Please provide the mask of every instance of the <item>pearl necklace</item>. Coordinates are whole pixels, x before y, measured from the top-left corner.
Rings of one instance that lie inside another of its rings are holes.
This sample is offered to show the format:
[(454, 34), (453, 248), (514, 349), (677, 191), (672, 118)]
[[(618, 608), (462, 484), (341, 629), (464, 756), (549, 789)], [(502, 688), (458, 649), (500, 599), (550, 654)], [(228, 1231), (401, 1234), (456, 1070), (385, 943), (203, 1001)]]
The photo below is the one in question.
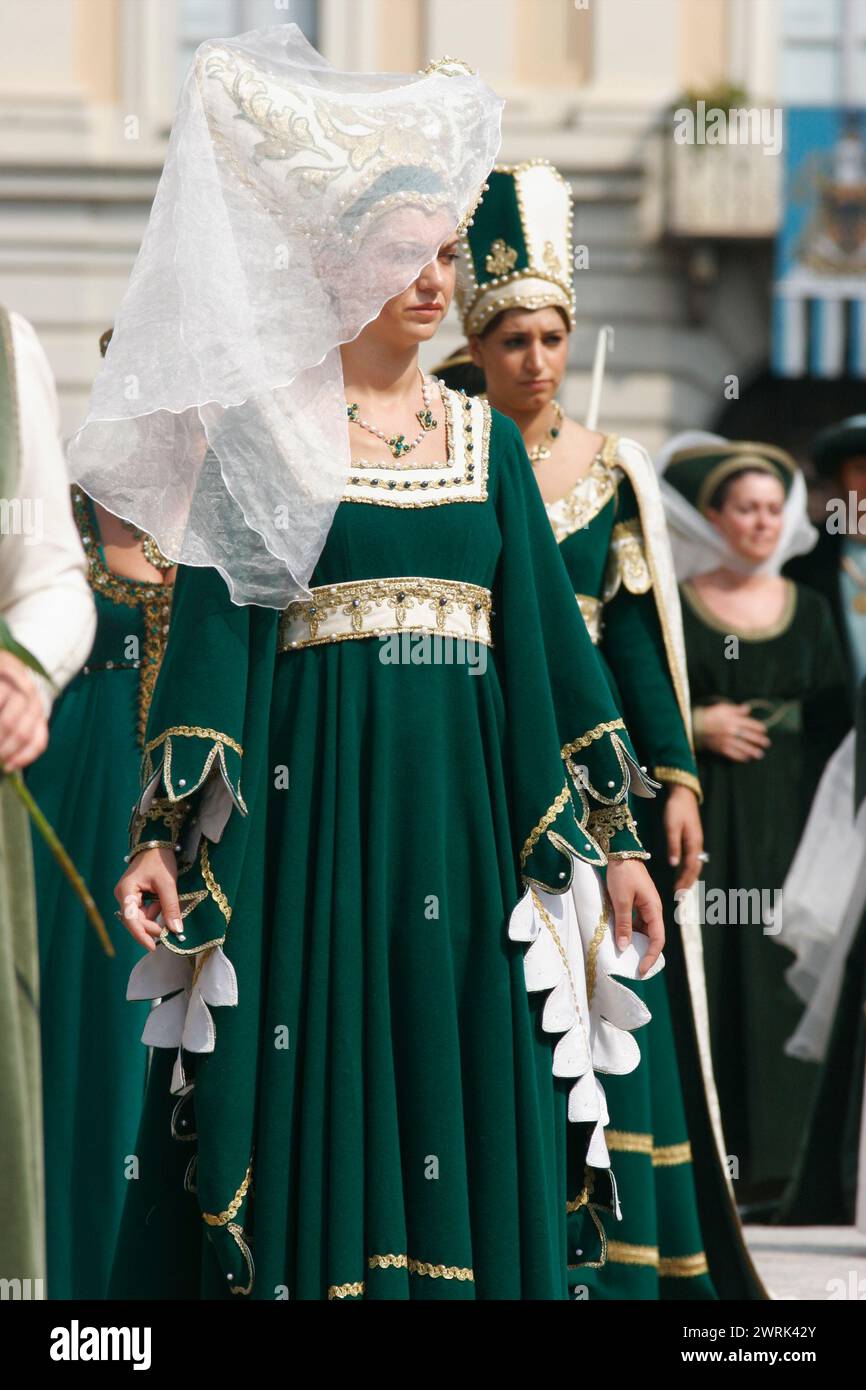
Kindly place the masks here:
[(552, 453), (547, 441), (553, 442), (560, 434), (563, 415), (562, 408), (555, 399), (551, 403), (554, 414), (554, 422), (548, 431), (547, 438), (528, 451), (528, 457), (533, 465), (550, 457)]
[(423, 408), (415, 413), (421, 425), (421, 430), (415, 439), (407, 443), (404, 433), (388, 436), (379, 428), (370, 422), (360, 417), (358, 403), (347, 404), (347, 413), (348, 419), (374, 435), (385, 443), (394, 457), (399, 458), (414, 450), (428, 432), (436, 428), (438, 423), (433, 416), (430, 403), (433, 383), (433, 379), (425, 379), (419, 367), (423, 404)]

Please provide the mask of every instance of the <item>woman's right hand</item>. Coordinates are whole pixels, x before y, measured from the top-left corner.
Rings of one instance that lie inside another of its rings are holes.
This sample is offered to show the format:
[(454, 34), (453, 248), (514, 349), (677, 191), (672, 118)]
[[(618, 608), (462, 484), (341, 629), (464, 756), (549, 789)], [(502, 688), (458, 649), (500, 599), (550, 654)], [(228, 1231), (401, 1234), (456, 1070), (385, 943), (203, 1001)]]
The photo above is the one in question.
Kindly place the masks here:
[[(176, 884), (177, 866), (174, 851), (170, 848), (155, 847), (134, 856), (115, 888), (115, 896), (119, 903), (121, 919), (134, 939), (149, 950), (154, 951), (163, 927), (154, 920), (161, 912), (164, 923), (173, 931), (181, 935), (183, 928)], [(154, 894), (157, 900), (144, 907), (142, 901), (144, 893)]]
[(700, 714), (700, 746), (736, 762), (745, 762), (762, 758), (771, 741), (763, 724), (750, 716), (750, 705), (720, 702), (702, 708)]

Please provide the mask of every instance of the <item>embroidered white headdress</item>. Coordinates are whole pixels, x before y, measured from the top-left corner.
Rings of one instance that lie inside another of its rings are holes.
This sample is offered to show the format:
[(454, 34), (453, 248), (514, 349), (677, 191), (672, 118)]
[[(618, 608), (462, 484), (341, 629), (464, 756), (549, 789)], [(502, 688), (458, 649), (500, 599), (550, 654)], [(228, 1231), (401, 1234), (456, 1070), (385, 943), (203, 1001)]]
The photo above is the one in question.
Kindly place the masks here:
[(71, 477), (100, 503), (152, 535), (165, 555), (179, 562), (219, 568), (235, 602), (280, 607), (304, 593), (344, 488), (350, 457), (339, 345), (353, 339), (390, 298), (406, 289), (448, 236), (471, 216), (499, 147), (502, 102), (466, 66), (447, 59), (416, 75), (345, 73), (334, 70), (291, 23), (201, 45), (186, 80), (150, 219), (84, 423), (69, 445)]

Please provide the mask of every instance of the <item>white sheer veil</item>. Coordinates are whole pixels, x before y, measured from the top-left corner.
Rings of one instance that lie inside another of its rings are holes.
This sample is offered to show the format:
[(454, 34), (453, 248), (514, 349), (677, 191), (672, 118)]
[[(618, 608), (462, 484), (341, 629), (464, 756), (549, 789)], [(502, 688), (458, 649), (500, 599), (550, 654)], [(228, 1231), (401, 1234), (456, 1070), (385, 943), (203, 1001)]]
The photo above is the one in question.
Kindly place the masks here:
[(291, 23), (204, 44), (198, 49), (183, 88), (159, 187), (85, 422), (69, 443), (70, 476), (102, 505), (153, 535), (165, 556), (188, 565), (213, 565), (224, 575), (234, 602), (282, 607), (306, 591), (348, 476), (350, 458), (339, 344), (352, 340), (390, 298), (406, 289), (442, 243), (473, 212), (499, 148), (502, 101), (464, 65), (449, 59), (415, 75), (336, 72)]

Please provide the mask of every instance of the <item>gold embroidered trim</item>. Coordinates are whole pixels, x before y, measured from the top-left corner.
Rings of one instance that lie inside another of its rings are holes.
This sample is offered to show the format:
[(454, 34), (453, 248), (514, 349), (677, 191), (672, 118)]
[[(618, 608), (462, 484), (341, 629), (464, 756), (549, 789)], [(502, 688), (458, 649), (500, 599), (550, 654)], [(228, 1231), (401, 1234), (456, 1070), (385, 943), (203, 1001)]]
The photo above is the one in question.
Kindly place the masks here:
[(604, 509), (616, 493), (623, 474), (610, 462), (606, 449), (607, 439), (601, 450), (595, 455), (586, 473), (578, 479), (566, 494), (552, 502), (544, 503), (556, 540), (560, 544), (572, 534), (587, 527)]
[(523, 845), (520, 855), (520, 865), (522, 869), (544, 831), (556, 820), (571, 798), (571, 794), (567, 783), (562, 791), (530, 833)]
[(232, 1221), (237, 1214), (250, 1186), (252, 1167), (252, 1159), (250, 1159), (244, 1178), (234, 1197), (225, 1210), (217, 1214), (213, 1214), (202, 1212), (202, 1218), (206, 1224), (213, 1226), (225, 1225)]
[(568, 1215), (579, 1210), (588, 1203), (591, 1190), (590, 1184), (587, 1184), (576, 1198), (566, 1203), (566, 1211)]
[[(427, 1277), (467, 1282), (474, 1282), (474, 1270), (470, 1267), (448, 1266), (419, 1260), (404, 1254), (390, 1254), (370, 1256), (367, 1262), (369, 1269), (407, 1269), (409, 1273)], [(364, 1280), (329, 1286), (327, 1294), (329, 1300), (363, 1295), (366, 1286)]]
[[(226, 763), (225, 748), (228, 747), (242, 756), (243, 750), (240, 744), (229, 736), (213, 729), (185, 725), (169, 727), (145, 745), (142, 764), (141, 783), (146, 789), (154, 775), (152, 753), (161, 743), (166, 742), (161, 771), (167, 801), (173, 804), (189, 798), (203, 785), (217, 759), (226, 786), (241, 813), (246, 814), (247, 809), (241, 793), (239, 778), (237, 792), (233, 787)], [(206, 757), (198, 780), (192, 787), (184, 787), (178, 796), (174, 789), (171, 776), (173, 749), (172, 739), (176, 736), (200, 737), (213, 740), (213, 744)]]
[(612, 1130), (606, 1132), (605, 1137), (609, 1151), (640, 1153), (651, 1156), (653, 1149), (653, 1134)]
[(585, 1164), (584, 1169), (584, 1186), (578, 1197), (566, 1203), (566, 1213), (572, 1213), (580, 1209), (587, 1204), (594, 1190), (595, 1180), (595, 1171)]
[(142, 609), (144, 635), (141, 658), (138, 666), (137, 735), (140, 746), (144, 744), (147, 719), (158, 672), (167, 640), (173, 596), (173, 584), (157, 580), (141, 580), (121, 575), (110, 569), (101, 556), (101, 539), (94, 527), (86, 497), (77, 486), (71, 488), (73, 514), (88, 558), (88, 581), (92, 589), (114, 603)]
[(615, 524), (611, 536), (603, 590), (604, 601), (608, 602), (613, 598), (622, 583), (628, 592), (639, 595), (648, 592), (652, 586), (652, 577), (648, 564), (640, 519), (635, 518), (629, 521)]
[(404, 632), (419, 632), (481, 642), (493, 646), (491, 633), (492, 597), (490, 590), (469, 582), (412, 576), (398, 576), (378, 579), (367, 579), (313, 587), (312, 599), (294, 600), (284, 611), (280, 619), (278, 649), (284, 651), (348, 639)]
[(575, 740), (564, 745), (561, 749), (561, 755), (564, 759), (574, 752), (586, 747), (606, 734), (617, 729), (626, 729), (623, 718), (599, 724)]
[(202, 876), (212, 897), (216, 902), (228, 926), (231, 919), (231, 907), (225, 894), (215, 879), (210, 863), (208, 849), (208, 840), (202, 836), (200, 847), (200, 861)]
[(235, 1223), (230, 1223), (227, 1228), (241, 1251), (247, 1266), (249, 1280), (247, 1286), (238, 1286), (232, 1283), (231, 1290), (232, 1295), (247, 1295), (252, 1292), (254, 1281), (254, 1266), (252, 1256), (248, 1246), (243, 1238), (243, 1228)]
[[(371, 476), (350, 473), (341, 501), (397, 507), (423, 507), (450, 503), (486, 501), (489, 466), (489, 445), (492, 417), (489, 402), (451, 389), (439, 382), (445, 415), (446, 463), (432, 462), (425, 467), (432, 474), (428, 479), (402, 477), (406, 469), (392, 468), (388, 460), (363, 460), (363, 467)], [(461, 407), (461, 430), (458, 444), (453, 419), (453, 411), (458, 401)], [(480, 412), (480, 430), (475, 426)], [(421, 472), (424, 466), (419, 464), (416, 471)], [(427, 494), (422, 500), (417, 493)]]
[[(608, 1244), (607, 1235), (603, 1224), (598, 1213), (604, 1209), (590, 1200), (587, 1204), (587, 1211), (592, 1221), (599, 1238), (600, 1246), (600, 1258), (596, 1261), (586, 1260), (567, 1265), (568, 1270), (574, 1270), (584, 1268), (598, 1269), (603, 1267), (606, 1263), (608, 1251)], [(585, 1177), (589, 1178), (587, 1187), (583, 1190), (591, 1195), (594, 1185), (594, 1179), (589, 1176), (590, 1170), (585, 1168)], [(577, 1200), (578, 1204), (583, 1196), (582, 1192)], [(567, 1204), (567, 1212), (570, 1208), (572, 1204)]]
[(659, 1275), (663, 1278), (690, 1278), (708, 1274), (709, 1270), (704, 1251), (693, 1255), (681, 1257), (660, 1257), (659, 1262)]
[(575, 597), (589, 634), (590, 638), (594, 645), (599, 645), (603, 631), (603, 616), (604, 604), (602, 600), (589, 595), (576, 593)]
[(490, 249), (485, 258), (485, 268), (488, 274), (494, 276), (502, 276), (513, 270), (518, 258), (518, 253), (516, 249), (510, 246), (501, 238), (497, 238), (491, 244)]
[(652, 1155), (653, 1167), (670, 1167), (693, 1163), (690, 1141), (685, 1141), (681, 1143), (653, 1148)]
[(154, 798), (147, 810), (136, 817), (136, 826), (139, 831), (151, 821), (161, 822), (167, 829), (172, 842), (177, 843), (183, 823), (191, 808), (189, 802), (185, 801), (180, 803), (171, 801), (167, 798)]
[(550, 933), (565, 968), (573, 1003), (578, 1019), (582, 1023), (577, 992), (567, 954), (557, 932), (555, 924), (541, 902), (535, 890), (531, 889), (532, 901), (544, 924)]
[(359, 1296), (363, 1294), (365, 1290), (365, 1284), (363, 1280), (350, 1283), (345, 1283), (341, 1285), (333, 1285), (328, 1288), (327, 1297), (330, 1300)]
[(678, 768), (663, 765), (653, 767), (653, 777), (660, 782), (683, 785), (691, 789), (696, 795), (700, 803), (704, 800), (700, 780), (693, 774)]
[(689, 1141), (663, 1146), (655, 1146), (653, 1134), (643, 1132), (611, 1131), (606, 1132), (606, 1141), (610, 1151), (634, 1153), (643, 1155), (651, 1158), (653, 1167), (670, 1167), (692, 1162), (692, 1153)]
[(242, 746), (230, 736), (214, 729), (197, 726), (182, 725), (169, 727), (145, 745), (145, 752), (150, 753), (167, 738), (177, 736), (199, 737), (216, 741), (226, 745), (242, 756), (243, 752)]
[(433, 1278), (443, 1278), (447, 1280), (474, 1281), (474, 1273), (472, 1268), (454, 1266), (436, 1265), (415, 1259), (404, 1254), (372, 1255), (368, 1260), (368, 1268), (407, 1268), (410, 1272)]
[(626, 1243), (618, 1241), (609, 1241), (608, 1246), (608, 1257), (612, 1263), (634, 1265), (659, 1268), (659, 1251), (657, 1247)]
[(609, 924), (609, 899), (605, 893), (603, 901), (602, 910), (587, 955), (587, 962), (586, 973), (588, 1002), (591, 1004), (596, 987), (598, 954), (605, 937)]
[(640, 843), (637, 834), (637, 828), (631, 811), (626, 801), (612, 807), (605, 807), (591, 811), (588, 820), (588, 830), (607, 856), (611, 840), (618, 831), (624, 829), (630, 831)]
[(608, 1255), (612, 1263), (642, 1266), (656, 1268), (660, 1278), (682, 1277), (696, 1277), (709, 1272), (705, 1254), (700, 1252), (693, 1255), (678, 1257), (660, 1257), (658, 1247), (610, 1241), (608, 1245)]

